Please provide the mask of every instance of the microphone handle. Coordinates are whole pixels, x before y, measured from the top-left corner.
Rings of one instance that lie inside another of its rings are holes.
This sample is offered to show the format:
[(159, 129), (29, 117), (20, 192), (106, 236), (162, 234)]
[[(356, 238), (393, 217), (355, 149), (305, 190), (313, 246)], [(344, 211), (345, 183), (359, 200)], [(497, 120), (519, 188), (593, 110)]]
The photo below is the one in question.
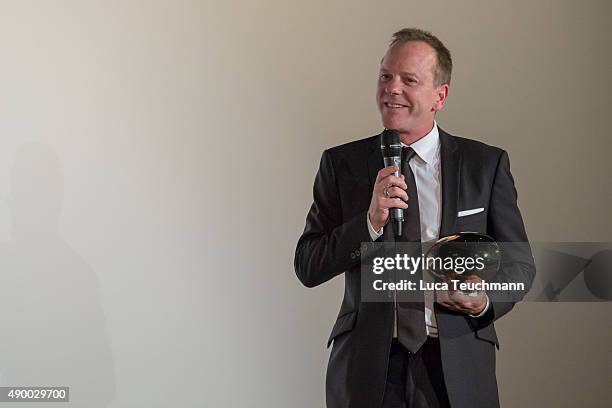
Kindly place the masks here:
[[(403, 209), (399, 208), (391, 208), (390, 213), (391, 221), (395, 228), (395, 236), (402, 236), (402, 229), (404, 220)], [(401, 170), (401, 157), (395, 156), (389, 157), (384, 157), (384, 163), (385, 167), (392, 166), (398, 166)], [(400, 172), (399, 170), (394, 173), (395, 177), (400, 177)]]

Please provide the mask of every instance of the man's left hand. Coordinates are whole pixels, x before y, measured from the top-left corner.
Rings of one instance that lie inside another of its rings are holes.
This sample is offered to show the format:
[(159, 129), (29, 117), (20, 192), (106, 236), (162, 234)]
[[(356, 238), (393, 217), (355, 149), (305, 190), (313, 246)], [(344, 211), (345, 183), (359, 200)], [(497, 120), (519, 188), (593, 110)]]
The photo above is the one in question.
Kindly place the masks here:
[[(441, 305), (451, 310), (462, 313), (473, 315), (481, 314), (486, 306), (487, 300), (486, 295), (484, 291), (479, 291), (474, 294), (469, 295), (459, 290), (454, 290), (452, 283), (449, 279), (448, 283), (449, 287), (449, 291), (442, 291), (436, 290), (436, 301)], [(463, 280), (467, 282), (481, 282), (480, 278), (476, 276), (469, 276)]]

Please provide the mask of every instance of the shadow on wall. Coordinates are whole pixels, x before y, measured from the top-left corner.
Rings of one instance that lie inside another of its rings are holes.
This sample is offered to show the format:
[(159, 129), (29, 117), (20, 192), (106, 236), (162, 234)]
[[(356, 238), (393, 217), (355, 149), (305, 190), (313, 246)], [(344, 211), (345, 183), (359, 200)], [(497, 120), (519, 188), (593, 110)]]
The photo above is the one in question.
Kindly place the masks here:
[[(31, 143), (19, 148), (12, 173), (9, 202), (11, 234), (10, 240), (0, 245), (0, 321), (2, 328), (0, 347), (0, 386), (70, 386), (70, 404), (54, 403), (53, 407), (107, 407), (115, 394), (114, 366), (101, 301), (98, 280), (94, 271), (64, 240), (59, 230), (59, 218), (61, 211), (63, 191), (63, 178), (59, 158), (49, 146), (41, 143)], [(14, 403), (16, 407), (40, 407), (40, 403)]]

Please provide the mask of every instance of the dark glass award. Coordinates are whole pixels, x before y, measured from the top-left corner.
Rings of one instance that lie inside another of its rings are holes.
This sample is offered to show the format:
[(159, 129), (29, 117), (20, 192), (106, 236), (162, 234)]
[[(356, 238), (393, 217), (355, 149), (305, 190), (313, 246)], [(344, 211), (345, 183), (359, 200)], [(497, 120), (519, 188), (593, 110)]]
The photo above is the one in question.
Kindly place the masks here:
[[(459, 283), (479, 281), (491, 281), (500, 268), (502, 252), (497, 242), (491, 237), (487, 235), (473, 232), (462, 232), (438, 239), (427, 251), (425, 256), (426, 264), (426, 270), (438, 281)], [(462, 290), (468, 296), (477, 296), (477, 290)]]

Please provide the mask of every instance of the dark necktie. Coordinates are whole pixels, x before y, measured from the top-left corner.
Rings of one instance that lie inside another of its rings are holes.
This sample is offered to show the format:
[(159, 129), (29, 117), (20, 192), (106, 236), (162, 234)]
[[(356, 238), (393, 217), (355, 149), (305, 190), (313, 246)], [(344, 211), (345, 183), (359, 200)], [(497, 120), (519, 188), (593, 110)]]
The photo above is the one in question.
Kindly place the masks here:
[[(425, 316), (423, 295), (423, 291), (417, 291), (418, 296), (417, 301), (407, 302), (398, 302), (397, 307), (398, 340), (403, 345), (412, 353), (416, 353), (427, 339), (425, 324)], [(414, 175), (409, 165), (410, 160), (416, 155), (415, 151), (410, 147), (405, 147), (402, 151), (403, 155), (402, 166), (402, 172), (405, 177), (405, 181), (407, 185), (408, 202), (409, 208), (404, 211), (405, 216), (403, 241), (421, 243), (421, 238), (420, 217), (419, 210), (417, 188)], [(410, 256), (421, 257), (421, 245), (416, 245)], [(422, 278), (422, 270), (419, 268), (414, 275), (414, 281), (419, 282)]]

